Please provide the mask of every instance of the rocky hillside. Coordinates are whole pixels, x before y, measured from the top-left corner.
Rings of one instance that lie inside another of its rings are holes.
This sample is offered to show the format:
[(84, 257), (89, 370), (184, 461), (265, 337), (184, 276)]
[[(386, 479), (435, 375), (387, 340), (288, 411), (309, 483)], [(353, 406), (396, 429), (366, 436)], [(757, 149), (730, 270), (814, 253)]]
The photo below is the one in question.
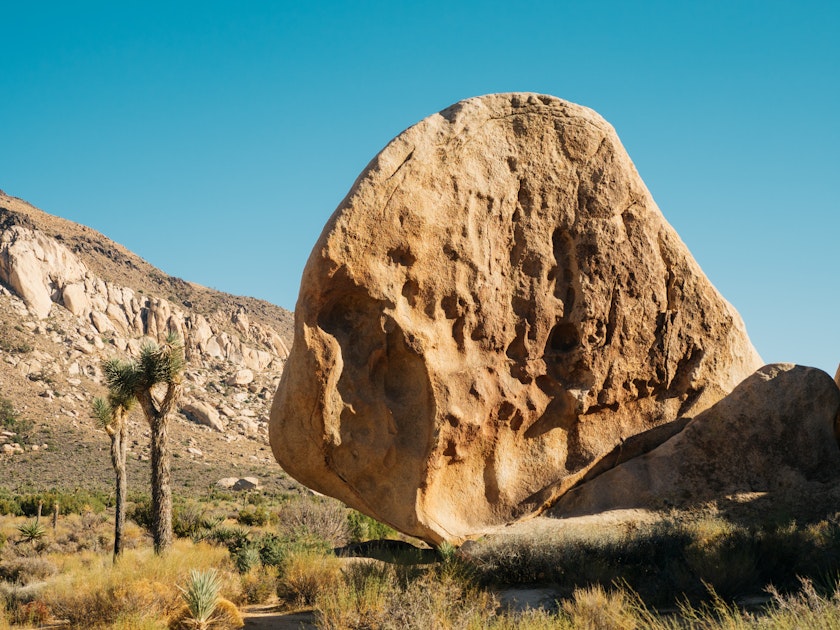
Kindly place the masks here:
[[(185, 340), (187, 360), (185, 392), (173, 431), (176, 462), (174, 477), (182, 486), (209, 487), (221, 476), (258, 476), (270, 483), (282, 475), (266, 445), (268, 410), (288, 353), (293, 317), (288, 311), (256, 299), (225, 294), (168, 275), (96, 231), (38, 210), (25, 202), (0, 192), (0, 396), (12, 404), (17, 417), (13, 422), (6, 418), (0, 439), (6, 487), (99, 487), (110, 482), (107, 437), (90, 417), (91, 399), (105, 392), (100, 368), (103, 359), (135, 355), (145, 338), (160, 340), (173, 331)], [(148, 457), (147, 428), (139, 410), (132, 416), (132, 461), (138, 474)]]

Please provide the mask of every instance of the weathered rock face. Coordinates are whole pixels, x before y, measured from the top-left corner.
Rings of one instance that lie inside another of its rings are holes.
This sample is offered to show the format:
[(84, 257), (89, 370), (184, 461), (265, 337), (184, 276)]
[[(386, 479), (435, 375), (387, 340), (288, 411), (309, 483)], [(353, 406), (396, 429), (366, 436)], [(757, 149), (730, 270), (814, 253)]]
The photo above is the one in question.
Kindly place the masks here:
[(623, 438), (709, 407), (761, 365), (737, 313), (714, 289), (657, 208), (610, 125), (591, 110), (545, 95), (505, 94), (469, 99), (423, 121), (394, 139), (365, 170), (326, 227), (305, 268), (295, 315), (295, 342), (272, 408), (270, 436), (276, 458), (291, 475), (320, 492), (329, 494), (408, 533), (435, 542), (460, 539), (535, 510), (559, 495)]
[[(67, 388), (56, 405), (62, 415), (75, 419), (79, 412), (70, 408), (88, 401), (102, 382), (101, 361), (116, 356), (136, 356), (146, 336), (159, 341), (172, 331), (185, 340), (187, 361), (181, 411), (187, 417), (237, 440), (244, 437), (261, 441), (267, 432), (267, 402), (276, 389), (289, 350), (274, 325), (286, 323), (276, 317), (266, 318), (258, 302), (249, 298), (235, 298), (200, 288), (183, 293), (184, 280), (169, 278), (98, 232), (41, 212), (23, 201), (0, 194), (0, 353), (0, 360), (33, 383), (58, 383), (67, 375)], [(113, 278), (131, 280), (156, 275), (159, 281), (131, 288)], [(37, 394), (50, 400), (56, 397), (51, 387)], [(220, 419), (219, 408), (225, 408), (225, 420)], [(197, 299), (198, 305), (184, 298), (188, 295)], [(231, 390), (225, 383), (233, 384), (238, 391)]]
[(742, 493), (756, 497), (768, 492), (776, 510), (813, 495), (807, 485), (840, 478), (840, 450), (834, 438), (834, 423), (840, 408), (840, 390), (822, 370), (788, 364), (764, 366), (737, 387), (731, 394), (691, 421), (685, 429), (651, 452), (621, 464), (564, 495), (549, 513), (560, 516), (573, 516), (617, 509), (683, 507)]

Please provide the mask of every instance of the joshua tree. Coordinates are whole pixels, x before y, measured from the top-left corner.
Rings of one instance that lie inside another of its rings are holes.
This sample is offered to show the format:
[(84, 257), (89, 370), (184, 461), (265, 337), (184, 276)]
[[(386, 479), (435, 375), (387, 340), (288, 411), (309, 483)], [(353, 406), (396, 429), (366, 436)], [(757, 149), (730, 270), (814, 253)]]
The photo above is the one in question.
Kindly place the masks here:
[[(122, 551), (122, 539), (125, 521), (125, 502), (127, 487), (126, 465), (127, 443), (127, 427), (126, 418), (137, 399), (133, 396), (127, 397), (121, 396), (119, 390), (113, 389), (109, 392), (108, 399), (98, 398), (93, 399), (93, 415), (98, 420), (109, 436), (111, 441), (111, 458), (115, 473), (116, 481), (115, 491), (116, 499), (116, 507), (114, 546), (113, 553), (115, 562)], [(118, 373), (122, 368), (117, 359), (105, 362), (104, 369), (106, 374)]]
[(182, 341), (170, 333), (162, 346), (152, 342), (142, 345), (138, 360), (124, 361), (114, 360), (104, 363), (104, 371), (109, 390), (121, 400), (133, 398), (138, 401), (151, 428), (151, 479), (154, 547), (157, 554), (164, 553), (172, 543), (172, 498), (170, 482), (170, 457), (167, 430), (170, 416), (181, 394), (184, 363), (184, 351)]

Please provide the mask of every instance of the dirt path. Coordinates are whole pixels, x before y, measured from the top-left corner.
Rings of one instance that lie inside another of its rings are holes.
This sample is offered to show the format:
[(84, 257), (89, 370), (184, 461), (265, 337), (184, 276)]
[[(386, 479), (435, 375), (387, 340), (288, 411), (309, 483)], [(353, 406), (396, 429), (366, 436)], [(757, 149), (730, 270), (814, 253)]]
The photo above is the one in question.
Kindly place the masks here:
[(245, 623), (244, 630), (312, 630), (316, 629), (314, 613), (310, 611), (287, 613), (278, 612), (271, 607), (261, 606), (254, 606), (242, 610)]

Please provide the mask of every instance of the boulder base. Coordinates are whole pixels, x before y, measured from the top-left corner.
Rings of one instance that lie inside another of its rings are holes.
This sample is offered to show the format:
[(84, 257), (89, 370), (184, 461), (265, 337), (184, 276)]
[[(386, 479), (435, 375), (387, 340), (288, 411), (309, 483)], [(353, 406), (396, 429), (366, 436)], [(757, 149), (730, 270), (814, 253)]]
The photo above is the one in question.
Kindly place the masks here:
[(501, 94), (469, 99), (428, 118), (398, 136), (366, 168), (326, 226), (305, 267), (295, 314), (295, 340), (271, 413), (270, 439), (277, 460), (295, 478), (407, 533), (433, 542), (456, 541), (538, 510), (558, 497), (626, 437), (705, 410), (761, 365), (737, 313), (714, 289), (656, 206), (611, 126), (593, 111), (552, 97), (532, 94)]
[(620, 509), (638, 508), (649, 509), (684, 508), (744, 496), (772, 505), (777, 510), (796, 506), (804, 500), (809, 502), (817, 493), (809, 486), (840, 479), (840, 451), (834, 437), (834, 423), (840, 408), (840, 391), (829, 375), (819, 369), (785, 364), (764, 366), (737, 387), (730, 395), (692, 420), (684, 430), (647, 454), (627, 461), (569, 492), (549, 511), (550, 515), (568, 517)]

